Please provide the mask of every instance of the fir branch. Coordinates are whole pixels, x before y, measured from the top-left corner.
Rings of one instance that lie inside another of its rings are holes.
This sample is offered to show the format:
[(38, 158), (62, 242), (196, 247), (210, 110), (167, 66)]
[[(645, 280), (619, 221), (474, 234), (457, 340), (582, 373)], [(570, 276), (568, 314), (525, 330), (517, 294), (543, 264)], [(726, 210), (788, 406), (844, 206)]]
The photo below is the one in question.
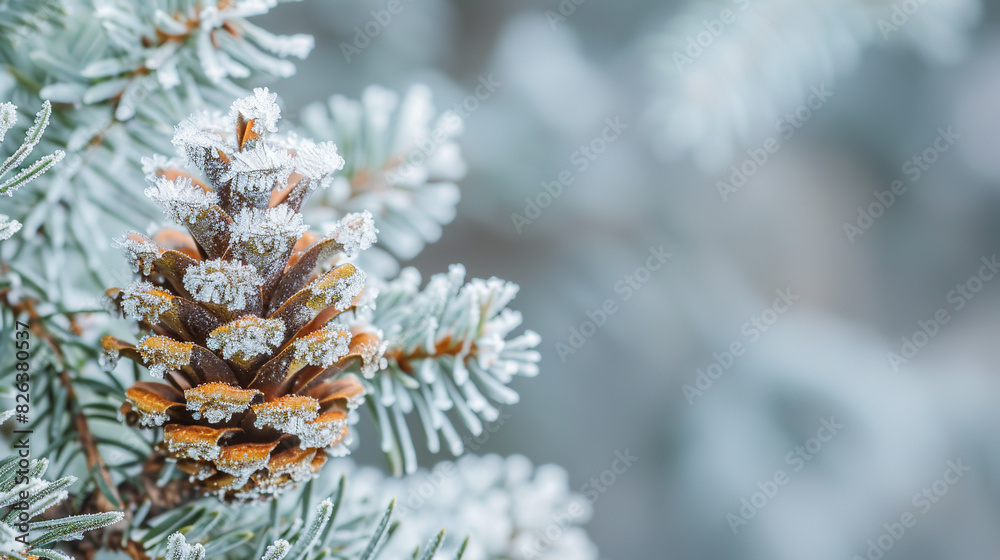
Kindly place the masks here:
[(62, 16), (62, 0), (0, 0), (0, 11), (4, 16), (0, 21), (0, 37), (13, 46), (17, 46), (33, 35), (40, 32)]
[[(36, 115), (33, 125), (28, 129), (21, 144), (0, 166), (0, 195), (12, 196), (15, 191), (39, 177), (61, 160), (65, 155), (63, 151), (59, 150), (40, 158), (33, 163), (23, 168), (19, 167), (31, 153), (40, 140), (51, 116), (51, 106), (49, 101), (44, 101), (41, 108)], [(10, 103), (1, 103), (0, 108), (0, 142), (1, 144), (6, 134), (17, 123), (17, 107)], [(22, 228), (22, 224), (6, 215), (0, 214), (0, 241), (8, 239)], [(15, 176), (4, 179), (7, 174), (16, 170)]]
[(301, 122), (312, 137), (336, 143), (346, 163), (342, 175), (334, 178), (332, 187), (323, 192), (307, 211), (307, 216), (316, 221), (334, 221), (346, 213), (365, 211), (371, 212), (380, 231), (380, 245), (400, 259), (411, 259), (428, 243), (437, 241), (441, 235), (441, 226), (454, 220), (459, 191), (456, 182), (465, 175), (466, 169), (456, 139), (463, 127), (461, 117), (449, 110), (437, 115), (429, 88), (422, 84), (411, 88), (401, 100), (395, 92), (374, 86), (365, 89), (360, 102), (335, 95), (325, 104), (317, 103), (303, 108)]
[(447, 274), (437, 274), (420, 290), (420, 274), (414, 269), (405, 269), (396, 280), (381, 287), (373, 308), (359, 314), (358, 323), (379, 330), (389, 343), (384, 355), (387, 367), (375, 375), (366, 375), (367, 405), (373, 412), (382, 437), (382, 448), (397, 474), (415, 472), (416, 454), (405, 416), (415, 411), (423, 427), (428, 449), (435, 453), (441, 449), (440, 435), (453, 455), (464, 453), (463, 440), (446, 413), (454, 410), (471, 435), (478, 436), (483, 432), (483, 421), (494, 421), (500, 416), (498, 407), (518, 403), (518, 394), (507, 386), (515, 376), (537, 376), (540, 354), (533, 349), (541, 340), (532, 330), (508, 339), (509, 334), (521, 324), (521, 314), (506, 308), (519, 289), (516, 285), (494, 278), (487, 280), (475, 279), (465, 284), (465, 269), (460, 265), (453, 265)]
[[(833, 87), (836, 80), (856, 67), (865, 50), (903, 45), (913, 48), (935, 63), (959, 60), (969, 49), (967, 31), (980, 20), (980, 0), (920, 3), (920, 7), (903, 26), (892, 25), (893, 10), (899, 9), (896, 0), (756, 0), (752, 2), (716, 0), (708, 2), (691, 2), (650, 41), (649, 69), (657, 90), (646, 116), (657, 147), (664, 157), (676, 157), (689, 152), (704, 170), (714, 172), (725, 166), (740, 148), (763, 140), (789, 111), (793, 111), (811, 95), (811, 88)], [(715, 20), (723, 28), (710, 44), (702, 47), (693, 39), (702, 29), (703, 22)], [(732, 19), (725, 24), (717, 19), (721, 11), (729, 11)]]
[(32, 332), (47, 344), (54, 355), (59, 368), (58, 376), (64, 390), (67, 411), (71, 414), (77, 437), (85, 455), (87, 468), (92, 472), (96, 472), (101, 481), (96, 498), (96, 509), (101, 512), (115, 511), (122, 508), (122, 500), (100, 453), (89, 426), (87, 417), (78, 401), (69, 370), (65, 366), (64, 355), (60, 344), (46, 329), (44, 320), (39, 316), (32, 301), (27, 299), (18, 306), (28, 315)]
[[(13, 457), (0, 463), (0, 487), (3, 491), (0, 500), (8, 510), (0, 521), (0, 555), (5, 558), (25, 559), (34, 557), (64, 559), (70, 557), (48, 547), (54, 543), (81, 539), (84, 532), (91, 531), (117, 523), (124, 518), (124, 513), (117, 511), (94, 514), (57, 517), (39, 521), (33, 519), (69, 496), (66, 489), (77, 481), (72, 475), (53, 482), (42, 478), (48, 466), (48, 459), (32, 460), (26, 470), (19, 468), (18, 457)], [(4, 420), (9, 419), (10, 415), (5, 415)]]

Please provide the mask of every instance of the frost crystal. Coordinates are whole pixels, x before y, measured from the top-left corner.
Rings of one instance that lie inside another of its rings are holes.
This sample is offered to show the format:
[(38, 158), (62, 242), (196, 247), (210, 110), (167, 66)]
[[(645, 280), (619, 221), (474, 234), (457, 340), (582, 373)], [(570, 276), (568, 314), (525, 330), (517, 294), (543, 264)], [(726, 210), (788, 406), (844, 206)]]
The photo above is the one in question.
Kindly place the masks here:
[(353, 273), (347, 276), (332, 277), (328, 275), (319, 279), (309, 286), (313, 294), (320, 299), (318, 303), (324, 307), (334, 306), (338, 311), (344, 311), (352, 305), (353, 301), (363, 290), (367, 278), (363, 271), (355, 269)]
[[(362, 361), (361, 371), (363, 376), (367, 379), (373, 378), (376, 373), (388, 366), (387, 360), (384, 356), (388, 346), (387, 342), (380, 342), (378, 343), (370, 343), (361, 347), (360, 350)], [(382, 339), (381, 332), (379, 338)]]
[(246, 122), (253, 122), (252, 128), (253, 132), (259, 135), (277, 131), (277, 122), (280, 118), (280, 110), (276, 102), (277, 95), (271, 92), (266, 88), (255, 88), (252, 96), (240, 98), (231, 105), (230, 116), (234, 123), (240, 117)]
[(248, 243), (257, 254), (264, 255), (280, 254), (291, 246), (309, 227), (303, 224), (302, 215), (285, 206), (278, 206), (267, 210), (249, 209), (243, 211), (237, 215), (231, 229), (231, 244)]
[(0, 142), (2, 142), (6, 134), (16, 123), (18, 118), (17, 113), (17, 107), (11, 103), (5, 102), (0, 104)]
[(248, 315), (217, 328), (210, 335), (207, 341), (207, 346), (213, 350), (221, 350), (223, 357), (228, 360), (235, 357), (240, 360), (251, 360), (259, 356), (266, 355), (279, 346), (284, 341), (285, 325), (281, 319), (265, 319), (252, 315)]
[(307, 423), (315, 419), (320, 406), (319, 401), (310, 397), (293, 395), (288, 395), (274, 401), (252, 406), (256, 416), (254, 426), (258, 428), (273, 427), (283, 432), (299, 435), (312, 431), (311, 427), (307, 430)]
[(231, 311), (246, 308), (248, 297), (258, 292), (262, 281), (255, 267), (237, 262), (231, 262), (219, 259), (204, 261), (188, 269), (183, 278), (185, 289), (198, 301), (215, 303), (224, 306)]
[(158, 289), (151, 283), (144, 281), (138, 281), (123, 289), (121, 306), (126, 316), (137, 321), (142, 320), (152, 324), (159, 322), (161, 315), (173, 309), (172, 295), (167, 292)]
[(152, 182), (161, 176), (160, 170), (180, 167), (182, 162), (175, 158), (168, 158), (159, 154), (149, 157), (142, 157), (140, 161), (143, 173), (147, 180)]
[(188, 544), (183, 534), (179, 532), (175, 532), (168, 537), (167, 544), (166, 558), (173, 560), (175, 559), (192, 560), (204, 560), (206, 555), (205, 549), (200, 543)]
[(292, 158), (285, 150), (277, 149), (265, 143), (259, 143), (254, 148), (234, 153), (232, 157), (232, 164), (227, 173), (223, 175), (222, 181), (232, 181), (232, 188), (236, 191), (249, 196), (255, 194), (270, 193), (276, 186), (284, 187), (292, 170)]
[(164, 217), (182, 225), (186, 223), (193, 223), (213, 205), (218, 203), (218, 198), (214, 193), (206, 192), (200, 188), (193, 186), (189, 178), (181, 177), (172, 180), (161, 177), (157, 177), (152, 181), (152, 185), (145, 190), (145, 194), (162, 208)]
[(368, 249), (377, 241), (377, 232), (371, 212), (366, 211), (359, 213), (349, 213), (331, 227), (327, 237), (333, 239), (343, 247), (343, 252), (349, 257), (353, 257), (361, 251)]
[(169, 370), (179, 369), (190, 364), (191, 355), (194, 344), (179, 342), (163, 336), (151, 336), (144, 339), (137, 347), (147, 365), (150, 375), (157, 378), (163, 378), (164, 374)]
[(120, 351), (116, 349), (105, 349), (99, 357), (99, 364), (104, 370), (109, 372), (114, 370), (116, 367), (120, 358)]
[(151, 428), (152, 427), (162, 426), (169, 419), (169, 415), (165, 413), (155, 413), (138, 410), (139, 416), (139, 426)]
[(262, 559), (263, 560), (279, 560), (285, 558), (285, 557), (291, 549), (291, 544), (287, 541), (280, 539), (268, 546)]
[(337, 325), (329, 325), (319, 331), (297, 339), (293, 344), (295, 361), (322, 367), (328, 367), (348, 354), (351, 335), (347, 330)]
[(332, 179), (333, 174), (344, 167), (346, 161), (339, 155), (336, 145), (332, 142), (326, 142), (316, 143), (309, 140), (301, 140), (294, 136), (289, 137), (289, 147), (295, 151), (296, 156), (294, 160), (295, 170), (312, 181), (311, 188), (322, 187), (328, 187)]
[(0, 214), (0, 241), (8, 239), (15, 234), (21, 229), (22, 225), (21, 223), (15, 220), (11, 220), (7, 215)]
[(229, 152), (234, 151), (232, 146), (225, 141), (222, 131), (227, 129), (228, 125), (219, 113), (201, 113), (189, 117), (176, 126), (174, 136), (172, 140), (173, 145), (186, 156), (189, 162), (201, 169), (205, 169), (206, 155), (216, 155), (215, 152), (222, 150)]
[(132, 231), (113, 241), (112, 247), (120, 249), (134, 272), (141, 272), (145, 276), (150, 276), (154, 262), (161, 254), (163, 249), (150, 239)]
[(160, 426), (164, 424), (170, 417), (169, 412), (176, 404), (160, 395), (147, 392), (143, 390), (138, 390), (132, 388), (127, 390), (125, 396), (131, 407), (131, 410), (139, 415), (139, 422), (141, 426), (147, 427)]
[(195, 460), (213, 460), (219, 457), (220, 450), (219, 446), (206, 443), (198, 443), (176, 442), (168, 439), (168, 448), (171, 453), (181, 454)]
[(341, 440), (346, 435), (347, 425), (346, 419), (340, 418), (333, 415), (325, 415), (308, 424), (309, 429), (299, 434), (300, 440), (300, 446), (304, 448), (326, 448)]
[(252, 401), (261, 393), (256, 390), (247, 390), (221, 383), (207, 383), (194, 388), (185, 390), (186, 407), (195, 419), (199, 419), (203, 416), (211, 423), (217, 423), (230, 420), (233, 415), (247, 411)]
[(164, 440), (170, 452), (181, 455), (187, 458), (197, 460), (213, 460), (219, 457), (221, 448), (217, 442), (219, 438), (218, 433), (211, 429), (183, 427), (173, 424), (167, 426), (164, 432)]

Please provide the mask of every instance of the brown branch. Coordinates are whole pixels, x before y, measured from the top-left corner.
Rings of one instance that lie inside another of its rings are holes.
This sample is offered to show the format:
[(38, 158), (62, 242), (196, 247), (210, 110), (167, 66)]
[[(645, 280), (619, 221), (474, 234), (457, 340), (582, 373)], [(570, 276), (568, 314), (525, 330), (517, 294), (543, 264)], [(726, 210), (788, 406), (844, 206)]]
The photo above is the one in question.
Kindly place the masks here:
[[(429, 352), (421, 348), (411, 353), (407, 354), (398, 349), (390, 349), (385, 356), (388, 359), (396, 361), (402, 371), (413, 376), (415, 372), (412, 362), (429, 358), (440, 358), (446, 355), (456, 357), (461, 352), (463, 345), (461, 341), (454, 341), (449, 337), (440, 341), (436, 344), (433, 352)], [(478, 349), (474, 342), (470, 346), (469, 353), (470, 357), (476, 355)]]
[[(105, 482), (116, 502), (122, 504), (121, 499), (113, 482), (109, 471), (100, 455), (95, 438), (90, 430), (85, 414), (76, 405), (76, 394), (69, 373), (64, 367), (64, 355), (59, 344), (45, 328), (42, 320), (35, 309), (33, 303), (30, 299), (26, 299), (18, 306), (28, 313), (30, 320), (30, 328), (36, 335), (50, 346), (59, 364), (59, 379), (66, 392), (66, 403), (67, 409), (72, 415), (74, 425), (84, 452), (87, 466), (91, 470), (97, 468), (98, 474)], [(105, 496), (102, 492), (98, 490), (96, 503), (99, 511), (119, 511)]]

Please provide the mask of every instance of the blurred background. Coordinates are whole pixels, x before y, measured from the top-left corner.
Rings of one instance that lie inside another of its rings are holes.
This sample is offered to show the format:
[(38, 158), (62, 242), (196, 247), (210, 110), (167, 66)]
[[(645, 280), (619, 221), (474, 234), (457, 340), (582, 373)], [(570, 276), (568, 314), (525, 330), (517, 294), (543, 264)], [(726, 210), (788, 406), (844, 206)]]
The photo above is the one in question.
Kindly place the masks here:
[[(537, 463), (557, 463), (568, 469), (571, 485), (594, 502), (589, 531), (603, 558), (736, 559), (995, 559), (1000, 548), (999, 344), (1000, 254), (1000, 5), (972, 0), (487, 1), (400, 0), (401, 9), (359, 53), (345, 48), (388, 0), (310, 1), (282, 6), (258, 24), (277, 32), (313, 34), (318, 45), (293, 78), (274, 85), (293, 118), (308, 104), (338, 94), (356, 98), (369, 83), (403, 91), (416, 82), (430, 84), (439, 110), (466, 102), (465, 130), (459, 142), (468, 167), (456, 220), (413, 262), (426, 276), (462, 261), (472, 276), (499, 276), (522, 285), (515, 307), (542, 337), (542, 376), (515, 382), (522, 402), (507, 410), (478, 453), (525, 454)], [(359, 462), (381, 465), (377, 448), (362, 446)]]

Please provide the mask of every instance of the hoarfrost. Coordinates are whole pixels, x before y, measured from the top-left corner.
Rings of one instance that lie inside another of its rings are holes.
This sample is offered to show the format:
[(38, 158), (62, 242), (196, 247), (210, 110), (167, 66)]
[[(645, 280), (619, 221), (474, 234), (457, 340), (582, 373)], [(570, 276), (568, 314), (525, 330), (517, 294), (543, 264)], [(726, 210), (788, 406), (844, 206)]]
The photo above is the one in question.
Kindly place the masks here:
[(254, 266), (220, 259), (200, 262), (197, 266), (188, 267), (183, 279), (185, 288), (198, 301), (215, 303), (224, 306), (231, 311), (246, 308), (247, 298), (258, 292), (262, 281)]

